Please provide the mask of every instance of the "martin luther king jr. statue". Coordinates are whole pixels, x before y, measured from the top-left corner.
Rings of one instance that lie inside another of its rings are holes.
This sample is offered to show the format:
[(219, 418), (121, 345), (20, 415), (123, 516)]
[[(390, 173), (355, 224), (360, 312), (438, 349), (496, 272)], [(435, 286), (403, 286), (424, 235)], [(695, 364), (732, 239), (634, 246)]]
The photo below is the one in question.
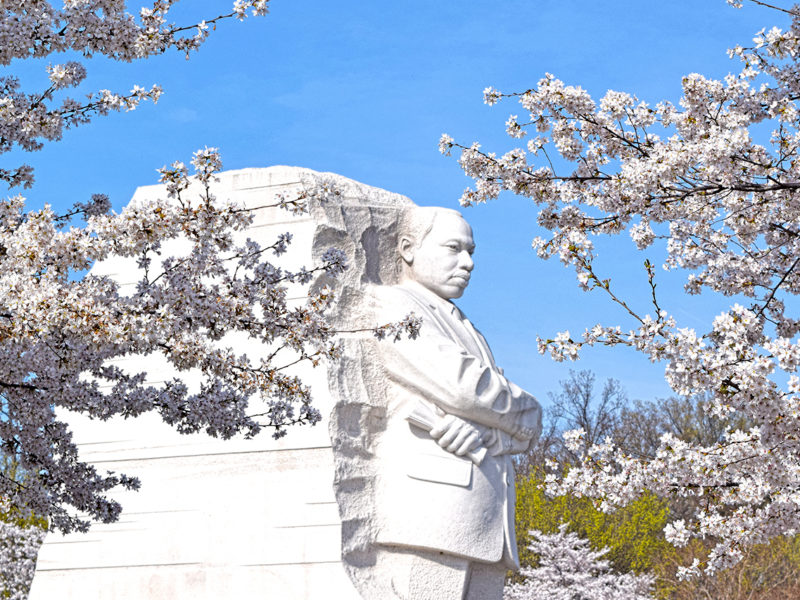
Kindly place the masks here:
[[(526, 451), (541, 432), (541, 409), (534, 397), (507, 379), (495, 362), (486, 340), (452, 301), (462, 296), (472, 275), (474, 243), (471, 228), (458, 212), (441, 208), (410, 207), (401, 212), (397, 225), (396, 285), (371, 286), (369, 293), (376, 323), (396, 322), (412, 311), (423, 320), (418, 339), (374, 341), (364, 353), (371, 370), (367, 389), (373, 411), (360, 422), (368, 432), (349, 454), (361, 457), (371, 465), (357, 486), (351, 478), (346, 494), (342, 483), (337, 491), (343, 522), (343, 538), (347, 546), (347, 523), (361, 522), (361, 536), (369, 541), (361, 553), (351, 552), (348, 572), (365, 600), (501, 600), (505, 573), (519, 567), (514, 528), (515, 487), (511, 455)], [(361, 502), (361, 496), (367, 498), (365, 510), (346, 510), (342, 502)]]

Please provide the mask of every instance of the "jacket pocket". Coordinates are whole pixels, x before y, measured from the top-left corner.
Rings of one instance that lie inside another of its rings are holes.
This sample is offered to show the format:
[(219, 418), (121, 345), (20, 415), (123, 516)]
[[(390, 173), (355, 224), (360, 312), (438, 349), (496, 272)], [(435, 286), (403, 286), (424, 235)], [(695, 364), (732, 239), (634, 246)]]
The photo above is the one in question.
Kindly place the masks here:
[(410, 455), (407, 470), (408, 476), (415, 479), (465, 487), (470, 486), (473, 465), (469, 459), (453, 455), (420, 453)]

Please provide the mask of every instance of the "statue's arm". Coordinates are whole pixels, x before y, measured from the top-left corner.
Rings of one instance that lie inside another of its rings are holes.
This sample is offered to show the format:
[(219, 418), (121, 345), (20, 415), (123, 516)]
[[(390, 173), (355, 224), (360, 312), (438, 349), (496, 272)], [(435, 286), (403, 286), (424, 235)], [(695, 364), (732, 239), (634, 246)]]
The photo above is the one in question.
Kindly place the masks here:
[(530, 438), (518, 438), (496, 428), (491, 428), (488, 432), (482, 439), (482, 443), (493, 456), (517, 454), (527, 452), (538, 437)]
[(388, 377), (404, 386), (414, 390), (449, 414), (453, 414), (484, 426), (499, 429), (521, 442), (528, 442), (539, 434), (541, 427), (541, 409), (534, 397), (506, 379), (497, 368), (482, 362), (479, 358), (467, 353), (457, 344), (445, 337), (429, 330), (428, 334), (417, 340), (406, 340), (399, 342), (381, 342), (380, 347), (383, 363)]

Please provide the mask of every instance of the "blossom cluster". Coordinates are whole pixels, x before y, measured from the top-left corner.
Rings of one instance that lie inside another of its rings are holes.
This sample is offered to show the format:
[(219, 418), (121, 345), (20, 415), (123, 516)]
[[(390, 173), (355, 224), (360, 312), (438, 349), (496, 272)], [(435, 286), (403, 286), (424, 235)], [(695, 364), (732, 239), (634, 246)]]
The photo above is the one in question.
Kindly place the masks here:
[(595, 551), (591, 549), (587, 540), (580, 538), (575, 532), (567, 532), (567, 525), (561, 525), (558, 532), (549, 535), (538, 531), (530, 531), (532, 539), (529, 548), (539, 557), (538, 567), (525, 566), (519, 573), (524, 578), (522, 582), (508, 584), (504, 591), (504, 600), (652, 600), (653, 577), (646, 575), (637, 575), (630, 573), (619, 574), (611, 571), (609, 561), (601, 558), (608, 550)]
[[(539, 350), (558, 360), (579, 358), (583, 346), (627, 346), (665, 365), (665, 379), (677, 395), (707, 397), (706, 410), (715, 415), (738, 415), (746, 425), (712, 446), (700, 447), (665, 435), (655, 457), (631, 457), (609, 443), (583, 448), (584, 463), (563, 477), (552, 475), (550, 485), (554, 493), (570, 492), (594, 497), (610, 508), (629, 501), (645, 490), (698, 499), (693, 517), (671, 525), (667, 533), (676, 544), (694, 537), (713, 539), (717, 544), (703, 567), (709, 572), (736, 562), (746, 546), (800, 530), (800, 340), (800, 319), (795, 298), (800, 291), (800, 84), (797, 74), (800, 55), (800, 9), (794, 8), (789, 28), (759, 31), (751, 47), (734, 47), (729, 54), (743, 65), (738, 72), (716, 81), (695, 73), (683, 77), (681, 102), (650, 105), (625, 92), (609, 91), (597, 102), (582, 87), (567, 85), (549, 73), (524, 93), (503, 93), (491, 87), (484, 92), (487, 105), (513, 98), (519, 101), (526, 118), (510, 117), (505, 128), (512, 140), (527, 139), (526, 148), (515, 147), (502, 155), (484, 151), (479, 144), (461, 145), (445, 134), (439, 144), (443, 154), (460, 151), (459, 164), (475, 183), (461, 198), (464, 205), (496, 199), (504, 190), (529, 198), (539, 206), (538, 225), (547, 234), (534, 239), (534, 249), (543, 260), (555, 257), (575, 271), (579, 288), (604, 294), (621, 307), (632, 326), (597, 324), (576, 337), (565, 331), (539, 341)], [(710, 295), (723, 303), (722, 311), (704, 328), (685, 326), (658, 302), (654, 264), (644, 261), (653, 306), (635, 307), (595, 268), (595, 238), (628, 233), (637, 251), (663, 255), (663, 269), (685, 273), (685, 293)], [(578, 448), (583, 438), (578, 431), (568, 440)]]
[(309, 201), (314, 201), (321, 204), (328, 203), (335, 203), (341, 201), (343, 198), (342, 190), (338, 187), (334, 181), (324, 175), (320, 175), (309, 181), (302, 177), (303, 189), (299, 194), (293, 194), (290, 198), (283, 194), (277, 194), (278, 204), (282, 209), (288, 210), (295, 214), (299, 214), (307, 211), (309, 207)]
[(387, 339), (395, 342), (401, 340), (404, 335), (411, 339), (417, 339), (422, 324), (422, 319), (411, 312), (400, 321), (396, 322), (378, 325), (373, 331), (373, 335), (380, 340)]
[[(169, 14), (177, 0), (153, 0), (151, 5), (140, 8), (135, 15), (128, 11), (126, 0), (67, 0), (57, 5), (47, 1), (8, 0), (0, 3), (0, 66), (8, 66), (14, 59), (39, 58), (70, 52), (85, 59), (98, 55), (126, 62), (146, 58), (174, 49), (187, 54), (198, 49), (209, 35), (209, 28), (226, 19), (242, 19), (249, 15), (265, 15), (268, 11), (268, 0), (236, 0), (229, 12), (190, 25), (179, 25), (169, 21)], [(64, 96), (58, 92), (79, 86), (88, 73), (81, 62), (70, 60), (60, 64), (52, 64), (47, 67), (49, 86), (33, 93), (21, 91), (19, 79), (13, 76), (0, 76), (0, 155), (17, 147), (29, 151), (40, 149), (45, 141), (60, 139), (65, 129), (88, 123), (92, 117), (113, 111), (132, 110), (145, 100), (157, 101), (162, 91), (158, 84), (146, 89), (137, 85), (125, 94), (104, 89), (87, 94), (82, 91), (78, 97)], [(10, 185), (30, 187), (33, 181), (31, 166), (22, 165), (14, 168), (0, 168), (0, 180)]]
[[(108, 198), (98, 194), (89, 203), (78, 203), (68, 219), (48, 207), (27, 213), (20, 195), (0, 202), (0, 352), (5, 357), (0, 368), (0, 448), (17, 466), (18, 478), (0, 472), (0, 494), (15, 507), (49, 519), (51, 527), (65, 531), (86, 529), (89, 518), (107, 522), (116, 519), (121, 507), (104, 494), (116, 485), (135, 489), (139, 483), (126, 475), (100, 472), (80, 460), (67, 424), (59, 417), (66, 409), (104, 420), (116, 415), (130, 418), (152, 410), (182, 433), (203, 432), (226, 439), (240, 432), (249, 437), (268, 427), (276, 438), (284, 435), (289, 424), (314, 423), (321, 418), (304, 383), (286, 368), (303, 360), (316, 365), (324, 358), (337, 358), (340, 349), (326, 315), (336, 296), (328, 287), (310, 292), (305, 303), (288, 300), (288, 283), (308, 284), (318, 273), (333, 278), (346, 268), (345, 256), (335, 248), (324, 253), (317, 265), (291, 272), (273, 262), (285, 252), (292, 236), (285, 234), (268, 246), (245, 237), (252, 212), (214, 196), (215, 174), (221, 166), (217, 151), (207, 148), (196, 153), (192, 162), (195, 176), (180, 162), (160, 170), (167, 197), (131, 204), (118, 214), (109, 212)], [(79, 280), (73, 275), (99, 260), (135, 258), (141, 275), (133, 291), (124, 292), (116, 281), (90, 273)], [(178, 375), (162, 385), (148, 385), (145, 373), (128, 373), (113, 364), (111, 359), (157, 354), (171, 365)], [(261, 343), (264, 353), (242, 356), (229, 344), (229, 334)], [(163, 249), (172, 240), (180, 240), (177, 251)], [(86, 226), (70, 224), (80, 214), (86, 219)], [(187, 385), (189, 370), (195, 390)], [(260, 399), (258, 411), (250, 400)], [(307, 199), (312, 190), (298, 193)]]
[(45, 531), (36, 525), (26, 527), (10, 522), (0, 521), (0, 593), (5, 600), (26, 600), (34, 575), (38, 551), (44, 538)]

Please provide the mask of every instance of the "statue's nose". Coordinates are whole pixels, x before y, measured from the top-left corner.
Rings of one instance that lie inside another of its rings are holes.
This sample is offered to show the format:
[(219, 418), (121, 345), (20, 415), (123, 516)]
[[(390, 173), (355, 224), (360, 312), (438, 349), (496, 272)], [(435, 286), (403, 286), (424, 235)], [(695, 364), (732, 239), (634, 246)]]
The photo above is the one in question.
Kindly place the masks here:
[(474, 267), (474, 262), (470, 253), (465, 250), (461, 252), (460, 259), (460, 266), (461, 266), (468, 271), (472, 271)]

